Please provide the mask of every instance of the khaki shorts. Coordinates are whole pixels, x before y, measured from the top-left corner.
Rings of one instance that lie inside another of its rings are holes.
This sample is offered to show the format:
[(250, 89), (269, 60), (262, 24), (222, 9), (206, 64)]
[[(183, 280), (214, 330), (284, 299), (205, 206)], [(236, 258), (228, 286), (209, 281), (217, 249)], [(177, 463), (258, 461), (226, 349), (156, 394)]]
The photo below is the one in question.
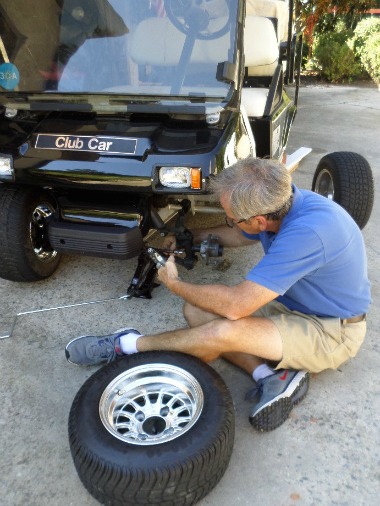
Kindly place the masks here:
[(260, 316), (268, 318), (275, 323), (282, 337), (283, 343), (283, 359), (277, 364), (276, 369), (286, 369), (305, 370), (316, 373), (329, 368), (335, 369), (350, 358), (355, 356), (364, 340), (366, 332), (366, 320), (357, 323), (343, 324), (339, 318), (320, 318), (313, 315), (308, 315), (290, 310), (281, 303), (273, 301), (256, 312), (254, 316)]

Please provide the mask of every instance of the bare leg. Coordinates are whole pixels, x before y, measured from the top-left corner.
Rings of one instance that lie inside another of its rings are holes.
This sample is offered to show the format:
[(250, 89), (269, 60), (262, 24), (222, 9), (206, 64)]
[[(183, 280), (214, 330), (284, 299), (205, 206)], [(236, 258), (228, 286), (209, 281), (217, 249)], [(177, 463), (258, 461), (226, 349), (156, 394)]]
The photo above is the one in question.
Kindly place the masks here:
[[(230, 362), (244, 371), (251, 376), (256, 367), (266, 362), (264, 360), (255, 356), (244, 353), (232, 352), (221, 354), (222, 358)], [(220, 317), (206, 312), (187, 303), (184, 304), (184, 316), (190, 327), (195, 327), (214, 320)]]
[[(143, 336), (138, 339), (137, 345), (138, 351), (150, 351), (155, 350), (184, 352), (197, 357), (207, 362), (211, 361), (226, 353), (235, 352), (242, 353), (271, 360), (278, 361), (282, 358), (282, 340), (278, 330), (274, 323), (270, 319), (255, 317), (248, 317), (233, 321), (227, 320), (186, 305), (184, 312), (190, 328), (171, 331), (151, 336)], [(254, 369), (253, 358), (251, 363)]]
[[(255, 368), (266, 362), (258, 357), (244, 353), (229, 352), (221, 355), (223, 359), (228, 361), (245, 371), (251, 376)], [(190, 327), (195, 327), (214, 320), (220, 317), (204, 311), (185, 302), (184, 309), (184, 316)]]
[(252, 376), (253, 371), (259, 366), (265, 363), (265, 360), (255, 356), (244, 353), (231, 352), (222, 354), (222, 358), (230, 362), (243, 370), (248, 374)]

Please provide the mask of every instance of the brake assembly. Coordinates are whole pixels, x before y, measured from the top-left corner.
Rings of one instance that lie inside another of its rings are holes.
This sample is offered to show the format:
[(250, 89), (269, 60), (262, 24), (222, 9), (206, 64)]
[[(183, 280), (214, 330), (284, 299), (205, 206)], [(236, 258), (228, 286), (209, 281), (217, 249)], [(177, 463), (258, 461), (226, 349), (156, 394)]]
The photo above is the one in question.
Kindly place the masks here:
[(190, 201), (186, 199), (181, 202), (181, 208), (178, 213), (174, 228), (170, 230), (165, 227), (160, 227), (160, 234), (163, 236), (170, 232), (175, 236), (176, 244), (176, 248), (172, 250), (168, 249), (154, 248), (145, 244), (138, 258), (138, 264), (133, 277), (126, 294), (127, 298), (135, 297), (149, 299), (152, 297), (151, 291), (159, 285), (155, 282), (155, 278), (158, 268), (162, 267), (170, 255), (174, 255), (176, 263), (183, 266), (188, 270), (193, 269), (198, 259), (197, 252), (207, 265), (216, 264), (221, 261), (220, 258), (223, 254), (223, 246), (219, 244), (217, 237), (210, 234), (207, 239), (200, 244), (196, 245), (193, 244), (193, 235), (191, 231), (184, 226), (185, 217), (191, 206)]

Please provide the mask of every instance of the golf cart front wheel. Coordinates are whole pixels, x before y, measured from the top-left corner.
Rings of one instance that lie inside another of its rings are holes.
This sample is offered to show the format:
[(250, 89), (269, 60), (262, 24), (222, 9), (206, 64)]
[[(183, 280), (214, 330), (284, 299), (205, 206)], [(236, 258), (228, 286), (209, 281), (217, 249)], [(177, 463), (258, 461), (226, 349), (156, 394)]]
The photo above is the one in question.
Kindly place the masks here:
[(42, 190), (14, 185), (0, 184), (0, 277), (13, 281), (29, 282), (42, 280), (52, 275), (55, 271), (62, 256), (50, 245), (48, 233), (48, 225), (56, 210), (56, 204), (53, 198)]
[(147, 352), (122, 358), (102, 368), (89, 378), (76, 395), (69, 415), (69, 437), (71, 452), (79, 477), (89, 492), (102, 503), (113, 506), (130, 505), (193, 505), (213, 489), (224, 474), (231, 456), (234, 438), (234, 411), (230, 394), (223, 381), (213, 368), (193, 357), (177, 353)]
[(356, 153), (350, 152), (333, 152), (323, 157), (320, 161), (315, 172), (312, 184), (312, 190), (340, 204), (352, 217), (362, 230), (369, 220), (372, 210), (374, 198), (374, 183), (371, 169), (366, 159), (362, 156)]

